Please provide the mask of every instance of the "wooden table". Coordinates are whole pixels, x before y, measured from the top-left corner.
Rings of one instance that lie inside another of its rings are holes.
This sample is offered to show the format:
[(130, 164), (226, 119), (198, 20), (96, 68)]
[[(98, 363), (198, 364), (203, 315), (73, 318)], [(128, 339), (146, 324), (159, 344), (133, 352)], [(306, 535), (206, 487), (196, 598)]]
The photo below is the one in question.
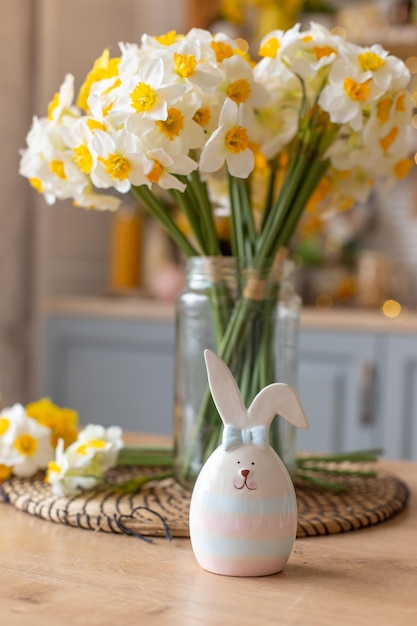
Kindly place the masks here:
[(222, 625), (255, 626), (272, 624), (306, 626), (411, 626), (417, 623), (417, 464), (406, 462), (381, 462), (381, 466), (402, 478), (409, 486), (412, 493), (408, 508), (393, 519), (378, 526), (344, 534), (298, 540), (285, 571), (275, 576), (259, 578), (230, 578), (207, 573), (197, 565), (188, 539), (156, 539), (152, 545), (128, 536), (93, 532), (60, 525), (32, 517), (7, 504), (0, 504), (0, 625), (5, 626), (83, 626)]

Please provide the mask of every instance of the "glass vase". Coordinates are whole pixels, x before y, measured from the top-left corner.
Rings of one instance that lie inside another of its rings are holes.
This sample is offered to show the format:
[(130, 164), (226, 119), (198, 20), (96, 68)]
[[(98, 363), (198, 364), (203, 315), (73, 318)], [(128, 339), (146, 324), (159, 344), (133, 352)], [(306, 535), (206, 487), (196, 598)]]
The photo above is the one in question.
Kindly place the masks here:
[[(174, 472), (177, 480), (191, 489), (205, 460), (220, 443), (223, 425), (209, 393), (204, 356), (205, 348), (213, 350), (226, 362), (235, 378), (247, 408), (261, 388), (273, 382), (285, 382), (296, 388), (298, 326), (301, 301), (294, 291), (288, 276), (291, 265), (281, 259), (269, 260), (256, 269), (246, 260), (223, 256), (219, 257), (193, 257), (186, 260), (184, 289), (176, 301), (176, 316), (174, 427)], [(295, 469), (295, 428), (276, 415), (270, 428), (270, 442), (290, 471)]]

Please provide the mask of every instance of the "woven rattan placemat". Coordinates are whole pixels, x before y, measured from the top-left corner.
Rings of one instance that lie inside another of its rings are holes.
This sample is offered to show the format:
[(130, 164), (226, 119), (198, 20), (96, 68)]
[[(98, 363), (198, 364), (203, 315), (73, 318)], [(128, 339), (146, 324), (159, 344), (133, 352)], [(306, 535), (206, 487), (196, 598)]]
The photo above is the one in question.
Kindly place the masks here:
[[(57, 497), (53, 495), (43, 476), (39, 475), (31, 479), (12, 479), (2, 484), (0, 492), (4, 499), (22, 511), (50, 521), (86, 529), (133, 535), (149, 541), (151, 536), (189, 537), (188, 522), (190, 494), (171, 478), (149, 483), (136, 495), (123, 494), (114, 489), (98, 487), (72, 497)], [(338, 493), (300, 481), (295, 482), (298, 506), (298, 522), (297, 537), (307, 537), (351, 531), (380, 523), (399, 513), (406, 505), (409, 493), (407, 486), (400, 480), (389, 473), (377, 472), (375, 477), (341, 476), (334, 479), (346, 487), (344, 493)], [(111, 481), (120, 481), (157, 470), (129, 467), (112, 470)]]

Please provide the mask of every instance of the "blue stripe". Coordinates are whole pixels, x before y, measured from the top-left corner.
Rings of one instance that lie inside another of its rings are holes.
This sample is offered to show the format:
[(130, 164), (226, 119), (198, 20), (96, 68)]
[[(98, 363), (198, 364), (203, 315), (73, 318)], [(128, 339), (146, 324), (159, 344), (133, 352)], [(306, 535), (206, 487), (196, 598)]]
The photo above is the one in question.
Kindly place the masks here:
[(296, 510), (296, 499), (294, 494), (290, 494), (270, 499), (248, 499), (241, 497), (222, 496), (202, 491), (193, 494), (192, 505), (197, 505), (200, 509), (224, 513), (247, 514), (256, 514), (263, 515), (290, 513)]
[(197, 555), (200, 554), (210, 553), (213, 557), (249, 559), (258, 559), (280, 557), (284, 557), (290, 553), (294, 544), (295, 536), (287, 537), (280, 539), (238, 539), (230, 537), (209, 536), (198, 533), (193, 533), (192, 538), (192, 542), (193, 548)]

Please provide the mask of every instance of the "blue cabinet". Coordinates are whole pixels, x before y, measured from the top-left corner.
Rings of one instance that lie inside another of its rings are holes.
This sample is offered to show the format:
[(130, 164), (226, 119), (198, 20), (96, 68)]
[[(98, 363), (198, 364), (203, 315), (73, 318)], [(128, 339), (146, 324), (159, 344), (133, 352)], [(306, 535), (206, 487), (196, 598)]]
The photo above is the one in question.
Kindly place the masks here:
[(381, 408), (381, 415), (384, 438), (384, 447), (388, 456), (392, 458), (405, 458), (417, 460), (417, 336), (404, 335), (402, 336), (388, 336), (385, 341), (386, 347), (384, 404)]
[(79, 413), (81, 424), (96, 423), (105, 425), (120, 424), (124, 429), (162, 434), (171, 432), (173, 392), (174, 350), (174, 329), (172, 324), (161, 322), (86, 318), (57, 316), (46, 318), (43, 378), (41, 393), (52, 398), (58, 405), (74, 407)]
[(310, 423), (310, 429), (297, 434), (298, 445), (301, 449), (326, 452), (354, 450), (380, 446), (382, 442), (380, 433), (378, 379), (377, 372), (378, 352), (380, 345), (377, 337), (365, 333), (321, 332), (304, 330), (300, 334), (298, 380), (298, 390)]
[[(302, 326), (299, 343), (298, 391), (311, 425), (310, 430), (297, 432), (298, 449), (322, 452), (332, 452), (381, 447), (389, 458), (417, 458), (417, 334), (376, 332), (332, 330), (319, 330)], [(126, 430), (171, 434), (173, 421), (174, 327), (172, 319), (130, 319), (48, 314), (45, 320), (45, 337), (43, 375), (40, 394), (49, 396), (59, 404), (74, 407), (79, 411), (81, 423), (119, 424)]]

